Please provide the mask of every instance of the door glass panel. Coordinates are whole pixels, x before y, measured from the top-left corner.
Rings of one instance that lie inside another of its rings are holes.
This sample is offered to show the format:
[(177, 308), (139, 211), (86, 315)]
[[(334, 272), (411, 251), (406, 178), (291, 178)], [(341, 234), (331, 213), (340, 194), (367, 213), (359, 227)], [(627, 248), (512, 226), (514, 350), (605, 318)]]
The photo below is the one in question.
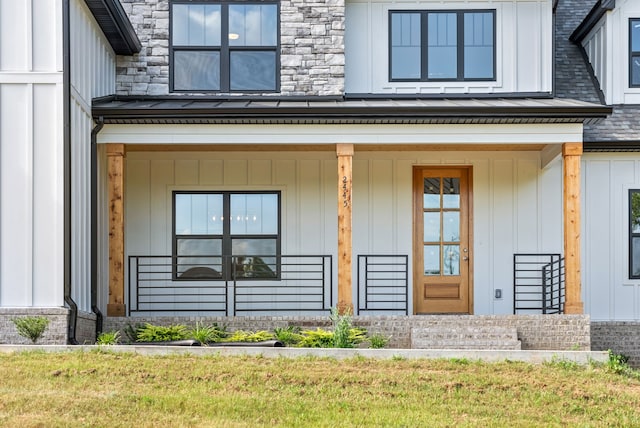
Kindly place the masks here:
[(460, 208), (460, 178), (443, 178), (443, 208)]
[(440, 212), (424, 212), (424, 242), (440, 242)]
[(424, 275), (440, 275), (440, 245), (424, 245)]
[(460, 245), (445, 245), (443, 253), (443, 266), (444, 270), (443, 275), (448, 276), (454, 276), (460, 274)]
[(440, 178), (424, 178), (424, 200), (423, 204), (425, 209), (431, 209), (440, 208)]
[(460, 242), (460, 212), (456, 211), (452, 212), (443, 212), (443, 241), (448, 242)]

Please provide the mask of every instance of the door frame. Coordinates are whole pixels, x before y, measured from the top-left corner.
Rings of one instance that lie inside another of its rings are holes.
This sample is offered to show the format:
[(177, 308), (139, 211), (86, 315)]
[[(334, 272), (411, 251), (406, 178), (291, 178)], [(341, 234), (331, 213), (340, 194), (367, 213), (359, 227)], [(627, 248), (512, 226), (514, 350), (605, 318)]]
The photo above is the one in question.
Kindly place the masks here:
[(423, 199), (422, 198), (422, 192), (418, 192), (416, 188), (416, 177), (417, 171), (431, 170), (458, 169), (467, 171), (467, 195), (468, 211), (467, 215), (468, 223), (468, 246), (469, 250), (468, 273), (468, 304), (467, 313), (472, 316), (474, 312), (474, 284), (473, 277), (474, 256), (473, 209), (473, 165), (456, 165), (458, 164), (444, 165), (440, 164), (434, 165), (423, 164), (421, 165), (414, 165), (412, 169), (412, 198), (413, 202), (412, 213), (412, 278), (413, 314), (417, 314), (417, 288), (416, 286), (419, 282), (418, 267), (422, 265), (422, 261), (418, 260), (417, 253), (418, 245), (422, 245), (423, 241), (418, 239), (417, 232), (418, 210), (422, 216)]

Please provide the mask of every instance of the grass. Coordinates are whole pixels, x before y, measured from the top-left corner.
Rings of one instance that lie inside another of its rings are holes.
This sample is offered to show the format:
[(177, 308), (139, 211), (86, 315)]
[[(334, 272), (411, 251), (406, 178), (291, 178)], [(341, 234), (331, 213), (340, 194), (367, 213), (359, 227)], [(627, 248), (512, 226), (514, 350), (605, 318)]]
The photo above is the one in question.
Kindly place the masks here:
[(605, 366), (577, 367), (554, 363), (542, 365), (509, 362), (490, 364), (467, 360), (372, 360), (361, 357), (347, 360), (308, 358), (212, 357), (174, 356), (153, 357), (102, 352), (48, 354), (37, 352), (0, 355), (0, 426), (135, 426), (292, 427), (330, 427), (369, 426), (381, 427), (454, 426), (626, 426), (640, 426), (640, 380), (636, 377), (616, 374)]

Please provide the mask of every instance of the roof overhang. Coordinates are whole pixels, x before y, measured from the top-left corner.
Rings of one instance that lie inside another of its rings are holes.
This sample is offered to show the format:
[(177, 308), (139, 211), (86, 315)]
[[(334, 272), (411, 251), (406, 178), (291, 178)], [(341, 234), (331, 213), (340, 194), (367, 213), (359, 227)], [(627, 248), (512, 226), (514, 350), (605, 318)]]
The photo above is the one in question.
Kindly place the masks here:
[(92, 116), (106, 124), (485, 124), (580, 123), (596, 123), (611, 114), (612, 109), (606, 106), (568, 99), (548, 98), (485, 98), (371, 99), (314, 98), (298, 99), (269, 97), (243, 98), (146, 97), (142, 98), (115, 96), (93, 100)]
[(607, 12), (613, 10), (615, 7), (615, 0), (598, 0), (598, 1), (580, 24), (571, 35), (569, 39), (575, 43), (580, 43), (588, 34), (606, 13)]
[(142, 46), (130, 21), (119, 0), (84, 0), (116, 54), (125, 55), (131, 55), (139, 52)]

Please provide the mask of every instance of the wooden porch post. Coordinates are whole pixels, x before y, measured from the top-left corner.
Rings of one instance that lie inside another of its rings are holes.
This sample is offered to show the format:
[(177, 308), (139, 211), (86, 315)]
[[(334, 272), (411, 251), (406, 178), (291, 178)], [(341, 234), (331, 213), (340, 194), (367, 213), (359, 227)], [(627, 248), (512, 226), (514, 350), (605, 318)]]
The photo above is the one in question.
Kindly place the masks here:
[(124, 164), (125, 148), (124, 144), (107, 144), (108, 197), (109, 201), (109, 299), (107, 307), (107, 316), (125, 316), (126, 310), (124, 299), (125, 294), (124, 289), (124, 173)]
[(581, 170), (582, 143), (564, 143), (562, 150), (564, 173), (563, 202), (564, 208), (564, 244), (565, 266), (565, 285), (566, 289), (565, 308), (564, 313), (569, 314), (583, 314), (583, 303), (581, 299), (581, 243), (580, 239), (581, 229)]
[(338, 160), (338, 302), (337, 307), (340, 314), (353, 313), (352, 284), (352, 160), (354, 152), (353, 144), (336, 144), (336, 152)]

